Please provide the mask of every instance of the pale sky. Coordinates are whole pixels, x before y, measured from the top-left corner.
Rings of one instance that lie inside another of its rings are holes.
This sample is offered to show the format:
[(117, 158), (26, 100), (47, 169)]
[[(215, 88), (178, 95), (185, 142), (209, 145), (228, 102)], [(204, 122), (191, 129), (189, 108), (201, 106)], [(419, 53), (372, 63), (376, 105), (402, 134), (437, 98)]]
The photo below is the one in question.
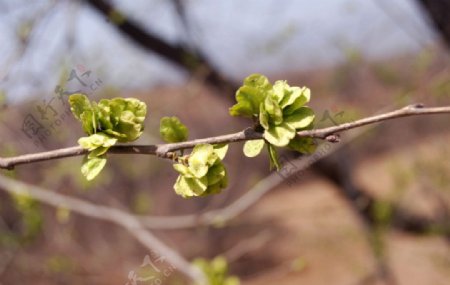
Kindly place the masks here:
[[(436, 38), (430, 30), (421, 16), (413, 0), (322, 0), (318, 1), (274, 0), (187, 0), (192, 34), (191, 42), (202, 50), (223, 73), (237, 80), (253, 72), (267, 73), (288, 70), (309, 70), (345, 61), (345, 51), (349, 49), (357, 51), (369, 59), (385, 58), (401, 53), (416, 53)], [(69, 69), (80, 63), (92, 70), (105, 84), (122, 88), (148, 88), (155, 84), (183, 81), (183, 75), (172, 66), (159, 58), (143, 51), (121, 35), (89, 8), (83, 5), (79, 6), (70, 1), (59, 1), (50, 11), (45, 9), (53, 0), (19, 1), (6, 0), (0, 2), (0, 88), (16, 101), (31, 95), (52, 93), (64, 68)], [(137, 0), (133, 1), (115, 0), (118, 6), (148, 28), (172, 42), (185, 39), (185, 32), (167, 0)], [(30, 39), (30, 47), (23, 55), (18, 48), (18, 31), (37, 15), (38, 19)], [(67, 43), (71, 33), (75, 44), (71, 50)]]

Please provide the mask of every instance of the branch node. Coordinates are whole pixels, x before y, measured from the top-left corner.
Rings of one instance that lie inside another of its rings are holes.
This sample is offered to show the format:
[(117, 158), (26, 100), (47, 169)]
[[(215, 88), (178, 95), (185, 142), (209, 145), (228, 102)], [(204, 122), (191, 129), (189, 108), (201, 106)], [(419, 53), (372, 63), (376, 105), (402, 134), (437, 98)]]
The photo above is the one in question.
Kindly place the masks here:
[(332, 143), (337, 143), (341, 141), (339, 140), (341, 140), (339, 135), (337, 134), (330, 134), (332, 135), (327, 135), (325, 138), (325, 140)]
[(165, 157), (174, 161), (176, 161), (178, 157), (178, 156), (177, 152), (167, 152), (165, 155)]
[(259, 124), (258, 126), (254, 126), (253, 128), (250, 127), (245, 129), (243, 133), (244, 133), (244, 137), (250, 139), (263, 138), (261, 137), (262, 135), (260, 131), (259, 133), (259, 128), (261, 128), (261, 126)]
[(0, 157), (0, 168), (6, 169), (8, 170), (12, 170), (14, 169), (14, 165), (10, 163), (9, 163), (7, 158), (4, 158)]
[(167, 158), (172, 156), (168, 148), (163, 145), (159, 145), (156, 149), (155, 152), (156, 156), (160, 158)]
[(425, 107), (425, 104), (421, 103), (415, 103), (417, 104), (410, 105), (409, 108), (416, 109), (420, 109)]
[(165, 150), (158, 150), (157, 148), (156, 152), (155, 152), (157, 157), (161, 158), (165, 158), (167, 153), (166, 152)]

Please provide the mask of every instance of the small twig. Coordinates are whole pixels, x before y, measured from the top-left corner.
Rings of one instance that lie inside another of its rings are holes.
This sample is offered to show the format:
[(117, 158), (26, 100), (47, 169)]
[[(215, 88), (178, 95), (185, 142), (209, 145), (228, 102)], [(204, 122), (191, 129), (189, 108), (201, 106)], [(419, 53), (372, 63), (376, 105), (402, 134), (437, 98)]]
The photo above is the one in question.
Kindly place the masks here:
[(0, 168), (8, 169), (10, 170), (14, 168), (14, 166), (22, 164), (27, 164), (37, 162), (63, 158), (77, 156), (82, 155), (88, 153), (88, 151), (84, 149), (80, 146), (71, 147), (43, 152), (21, 155), (13, 157), (5, 158), (0, 158)]
[(319, 129), (308, 130), (297, 132), (298, 136), (303, 137), (312, 137), (316, 138), (325, 139), (340, 132), (359, 127), (366, 125), (377, 123), (383, 121), (403, 117), (419, 115), (428, 115), (435, 114), (450, 113), (450, 106), (442, 107), (437, 107), (425, 108), (424, 105), (419, 103), (407, 106), (403, 108), (390, 112), (361, 119), (356, 121), (346, 123), (331, 127)]
[(290, 161), (291, 165), (295, 166), (295, 171), (291, 171), (285, 175), (281, 176), (278, 172), (274, 172), (262, 179), (242, 196), (223, 208), (213, 210), (199, 214), (193, 214), (174, 216), (142, 216), (140, 219), (142, 224), (146, 227), (152, 229), (159, 229), (172, 230), (186, 228), (195, 228), (195, 227), (226, 223), (234, 219), (254, 205), (267, 193), (287, 180), (296, 177), (313, 164), (326, 156), (330, 153), (342, 147), (348, 142), (352, 140), (352, 138), (345, 140), (344, 144), (334, 145), (323, 148), (319, 147), (315, 154), (307, 158), (303, 157)]
[(250, 238), (249, 238), (238, 243), (228, 250), (222, 254), (226, 259), (228, 263), (232, 263), (249, 253), (256, 251), (264, 247), (274, 236), (274, 235), (270, 230), (266, 229), (266, 230), (261, 231), (256, 234)]
[[(249, 128), (239, 132), (220, 136), (206, 138), (177, 143), (150, 145), (123, 145), (113, 146), (107, 153), (120, 154), (139, 154), (156, 155), (159, 157), (172, 159), (174, 151), (190, 149), (199, 144), (210, 144), (231, 143), (250, 140), (262, 139), (262, 133), (257, 132), (251, 128)], [(355, 121), (327, 128), (309, 130), (301, 131), (296, 134), (300, 137), (309, 137), (323, 139), (333, 142), (339, 142), (338, 133), (363, 126), (401, 117), (420, 115), (437, 114), (450, 113), (450, 106), (426, 108), (421, 104), (415, 104), (387, 113), (365, 118)], [(0, 168), (7, 169), (11, 169), (18, 165), (82, 155), (88, 152), (79, 146), (71, 147), (44, 152), (29, 154), (6, 158), (0, 158)]]
[[(119, 145), (111, 147), (107, 152), (111, 154), (138, 154), (155, 155), (162, 158), (173, 159), (173, 151), (188, 149), (192, 148), (199, 144), (207, 143), (212, 144), (229, 143), (262, 138), (262, 134), (258, 133), (251, 129), (247, 129), (240, 132), (219, 136), (188, 141), (184, 142), (176, 143), (153, 145)], [(83, 155), (89, 152), (80, 146), (71, 147), (42, 152), (22, 155), (6, 158), (0, 158), (0, 168), (7, 169), (12, 169), (17, 165), (25, 164), (63, 158)]]
[(142, 224), (147, 228), (164, 229), (169, 230), (202, 226), (226, 223), (242, 213), (250, 207), (270, 190), (281, 184), (285, 180), (277, 173), (273, 173), (261, 180), (251, 189), (241, 197), (229, 205), (221, 209), (213, 210), (200, 214), (194, 214), (175, 216), (144, 216), (140, 219)]
[(11, 179), (4, 176), (0, 175), (0, 189), (10, 193), (21, 195), (28, 195), (39, 201), (54, 207), (60, 207), (62, 206), (71, 211), (81, 215), (96, 219), (110, 222), (119, 226), (125, 229), (139, 241), (143, 245), (150, 250), (153, 250), (166, 258), (178, 270), (188, 277), (197, 284), (205, 284), (205, 278), (202, 272), (198, 268), (193, 266), (178, 253), (156, 238), (150, 231), (146, 230), (139, 220), (133, 215), (118, 209), (92, 203), (47, 190), (40, 187), (28, 184)]

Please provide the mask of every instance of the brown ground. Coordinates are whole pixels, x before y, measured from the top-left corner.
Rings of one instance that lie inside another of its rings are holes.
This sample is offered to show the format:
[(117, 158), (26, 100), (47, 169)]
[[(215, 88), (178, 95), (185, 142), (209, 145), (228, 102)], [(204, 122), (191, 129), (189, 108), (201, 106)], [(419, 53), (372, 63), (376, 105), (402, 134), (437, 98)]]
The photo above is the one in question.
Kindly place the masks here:
[[(373, 254), (363, 226), (339, 195), (333, 185), (317, 179), (313, 179), (297, 187), (287, 188), (283, 187), (268, 195), (250, 212), (247, 218), (260, 223), (268, 221), (278, 226), (272, 233), (272, 239), (253, 254), (263, 257), (267, 250), (276, 257), (278, 265), (274, 268), (264, 269), (245, 278), (245, 284), (384, 284), (379, 280), (371, 280), (376, 271)], [(399, 284), (417, 285), (424, 284), (448, 284), (450, 277), (450, 249), (444, 238), (436, 236), (425, 236), (419, 237), (393, 231), (389, 231), (385, 234), (387, 261), (388, 265)], [(366, 189), (389, 190), (394, 184), (393, 177), (389, 171), (392, 163), (408, 163), (411, 153), (415, 153), (415, 157), (428, 157), (431, 149), (438, 155), (442, 150), (442, 144), (449, 142), (450, 136), (434, 137), (433, 142), (425, 141), (408, 147), (399, 152), (386, 154), (375, 159), (369, 159), (358, 167), (357, 178)], [(406, 195), (408, 200), (414, 205), (422, 205), (422, 208), (431, 208), (430, 204), (420, 199), (420, 193), (415, 193), (412, 188)], [(292, 270), (294, 261), (301, 262), (300, 270)], [(448, 202), (450, 188), (443, 189), (446, 193)], [(448, 160), (445, 166), (450, 167)]]

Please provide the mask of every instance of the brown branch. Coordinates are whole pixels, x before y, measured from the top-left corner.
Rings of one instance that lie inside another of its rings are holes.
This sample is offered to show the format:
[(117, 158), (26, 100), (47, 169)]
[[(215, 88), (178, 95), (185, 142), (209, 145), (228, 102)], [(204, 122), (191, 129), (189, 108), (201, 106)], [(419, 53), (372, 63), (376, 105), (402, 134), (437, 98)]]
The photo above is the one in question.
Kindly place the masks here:
[(83, 0), (113, 24), (116, 29), (141, 47), (158, 55), (190, 73), (201, 73), (206, 72), (205, 82), (212, 87), (217, 88), (225, 93), (229, 93), (229, 91), (237, 89), (235, 84), (226, 79), (200, 51), (194, 51), (180, 44), (173, 44), (163, 40), (162, 38), (152, 33), (130, 17), (118, 9), (110, 1), (100, 0)]
[[(164, 158), (172, 159), (175, 151), (192, 148), (199, 144), (210, 144), (231, 143), (250, 140), (263, 139), (262, 133), (258, 132), (251, 128), (245, 130), (235, 133), (219, 136), (199, 139), (177, 143), (150, 145), (122, 145), (114, 146), (107, 152), (114, 154), (140, 154), (155, 155)], [(450, 113), (450, 106), (425, 108), (422, 104), (415, 104), (390, 112), (373, 116), (327, 128), (309, 130), (301, 131), (296, 134), (300, 137), (310, 137), (314, 138), (325, 139), (331, 142), (338, 142), (337, 134), (352, 129), (396, 118), (410, 116)], [(7, 169), (13, 169), (15, 165), (26, 164), (87, 154), (87, 151), (78, 146), (60, 149), (6, 158), (0, 158), (0, 168)]]
[[(117, 154), (140, 154), (155, 155), (163, 158), (172, 159), (174, 156), (174, 151), (192, 148), (199, 144), (207, 143), (212, 144), (229, 143), (247, 140), (262, 138), (262, 134), (251, 129), (247, 129), (240, 132), (219, 136), (188, 141), (184, 142), (154, 145), (118, 145), (111, 147), (108, 151), (108, 153)], [(25, 164), (63, 158), (83, 155), (89, 152), (80, 146), (71, 147), (42, 152), (22, 155), (6, 158), (0, 158), (0, 168), (7, 169), (12, 169), (17, 165)]]
[(346, 123), (331, 127), (321, 129), (309, 130), (302, 131), (298, 132), (298, 136), (303, 137), (311, 137), (323, 139), (331, 138), (334, 135), (341, 132), (366, 125), (377, 123), (382, 121), (389, 120), (401, 117), (413, 116), (418, 115), (426, 115), (437, 114), (450, 113), (450, 106), (442, 107), (435, 107), (427, 108), (422, 104), (413, 104), (397, 110), (390, 112), (365, 118), (355, 121)]

